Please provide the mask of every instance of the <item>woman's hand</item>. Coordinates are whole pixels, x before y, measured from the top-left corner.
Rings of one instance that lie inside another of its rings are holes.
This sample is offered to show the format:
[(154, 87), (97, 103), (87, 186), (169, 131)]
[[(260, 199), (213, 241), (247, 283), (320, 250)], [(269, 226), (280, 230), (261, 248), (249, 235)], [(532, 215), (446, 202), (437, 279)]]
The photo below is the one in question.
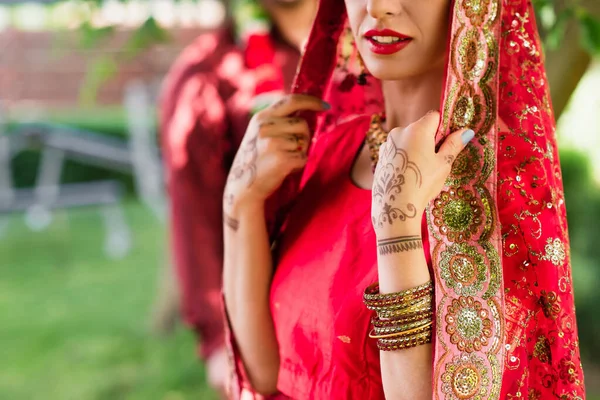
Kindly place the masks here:
[(471, 130), (461, 130), (453, 133), (447, 137), (436, 154), (435, 135), (438, 128), (440, 116), (439, 112), (430, 112), (418, 121), (403, 129), (395, 128), (389, 134), (387, 140), (380, 148), (379, 159), (375, 172), (372, 195), (372, 222), (378, 237), (386, 237), (403, 232), (419, 233), (422, 215), (428, 203), (440, 193), (451, 170), (453, 162), (469, 141), (473, 139), (475, 133)]
[(290, 95), (254, 115), (250, 122), (229, 174), (225, 190), (224, 201), (224, 208), (226, 212), (231, 212), (239, 206), (248, 202), (255, 204), (261, 204), (278, 188), (289, 174), (304, 167), (306, 162), (306, 154), (310, 137), (308, 125), (304, 119), (290, 116), (301, 110), (323, 111), (329, 108), (328, 104), (315, 97), (303, 95)]

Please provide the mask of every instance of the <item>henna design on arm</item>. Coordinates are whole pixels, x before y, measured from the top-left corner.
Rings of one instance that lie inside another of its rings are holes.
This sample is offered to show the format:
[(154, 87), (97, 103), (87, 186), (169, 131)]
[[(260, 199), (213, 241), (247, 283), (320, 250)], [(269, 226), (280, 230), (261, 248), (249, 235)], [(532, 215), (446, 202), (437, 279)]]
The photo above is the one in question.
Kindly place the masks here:
[(223, 213), (223, 220), (224, 224), (235, 232), (238, 230), (239, 226), (239, 220), (236, 219), (232, 217), (225, 213)]
[(385, 239), (378, 240), (378, 244), (379, 255), (386, 255), (409, 251), (421, 249), (423, 248), (421, 236), (417, 235), (411, 236), (402, 236)]
[(232, 166), (225, 186), (224, 203), (231, 205), (234, 203), (235, 195), (230, 191), (231, 185), (240, 180), (244, 180), (246, 188), (250, 187), (254, 182), (256, 178), (256, 166), (258, 155), (258, 150), (257, 146), (258, 136), (256, 136), (243, 143), (237, 153)]
[(247, 187), (249, 187), (254, 183), (256, 176), (256, 163), (258, 155), (257, 142), (258, 137), (255, 136), (242, 145), (234, 161), (229, 177), (229, 181), (233, 182), (238, 180), (245, 179)]

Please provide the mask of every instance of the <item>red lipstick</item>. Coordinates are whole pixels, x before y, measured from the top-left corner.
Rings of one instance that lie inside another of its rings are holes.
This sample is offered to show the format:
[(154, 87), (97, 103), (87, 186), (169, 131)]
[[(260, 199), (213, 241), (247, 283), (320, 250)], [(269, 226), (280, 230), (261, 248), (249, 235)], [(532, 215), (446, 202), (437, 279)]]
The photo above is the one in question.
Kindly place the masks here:
[(393, 54), (405, 48), (412, 40), (412, 38), (392, 30), (388, 29), (377, 30), (379, 29), (373, 29), (366, 32), (364, 36), (368, 41), (371, 51), (376, 54), (387, 55)]

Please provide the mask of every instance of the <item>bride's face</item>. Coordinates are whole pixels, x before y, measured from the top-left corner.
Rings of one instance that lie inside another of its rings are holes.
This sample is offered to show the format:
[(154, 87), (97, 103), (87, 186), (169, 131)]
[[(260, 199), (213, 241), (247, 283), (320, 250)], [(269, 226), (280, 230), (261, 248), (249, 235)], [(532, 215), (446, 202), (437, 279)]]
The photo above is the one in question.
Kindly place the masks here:
[(356, 42), (357, 47), (369, 72), (380, 80), (399, 80), (413, 77), (441, 67), (445, 61), (446, 46), (449, 22), (450, 0), (345, 0), (349, 20)]

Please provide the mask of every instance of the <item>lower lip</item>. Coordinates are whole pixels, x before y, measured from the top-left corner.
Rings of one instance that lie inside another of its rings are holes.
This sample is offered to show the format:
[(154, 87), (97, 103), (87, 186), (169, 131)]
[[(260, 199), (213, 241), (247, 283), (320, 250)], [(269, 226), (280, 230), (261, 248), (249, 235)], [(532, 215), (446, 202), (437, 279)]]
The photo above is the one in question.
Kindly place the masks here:
[(413, 40), (409, 39), (407, 40), (403, 40), (393, 43), (380, 43), (375, 41), (371, 38), (367, 38), (369, 45), (371, 51), (376, 54), (387, 55), (393, 54), (405, 48)]

